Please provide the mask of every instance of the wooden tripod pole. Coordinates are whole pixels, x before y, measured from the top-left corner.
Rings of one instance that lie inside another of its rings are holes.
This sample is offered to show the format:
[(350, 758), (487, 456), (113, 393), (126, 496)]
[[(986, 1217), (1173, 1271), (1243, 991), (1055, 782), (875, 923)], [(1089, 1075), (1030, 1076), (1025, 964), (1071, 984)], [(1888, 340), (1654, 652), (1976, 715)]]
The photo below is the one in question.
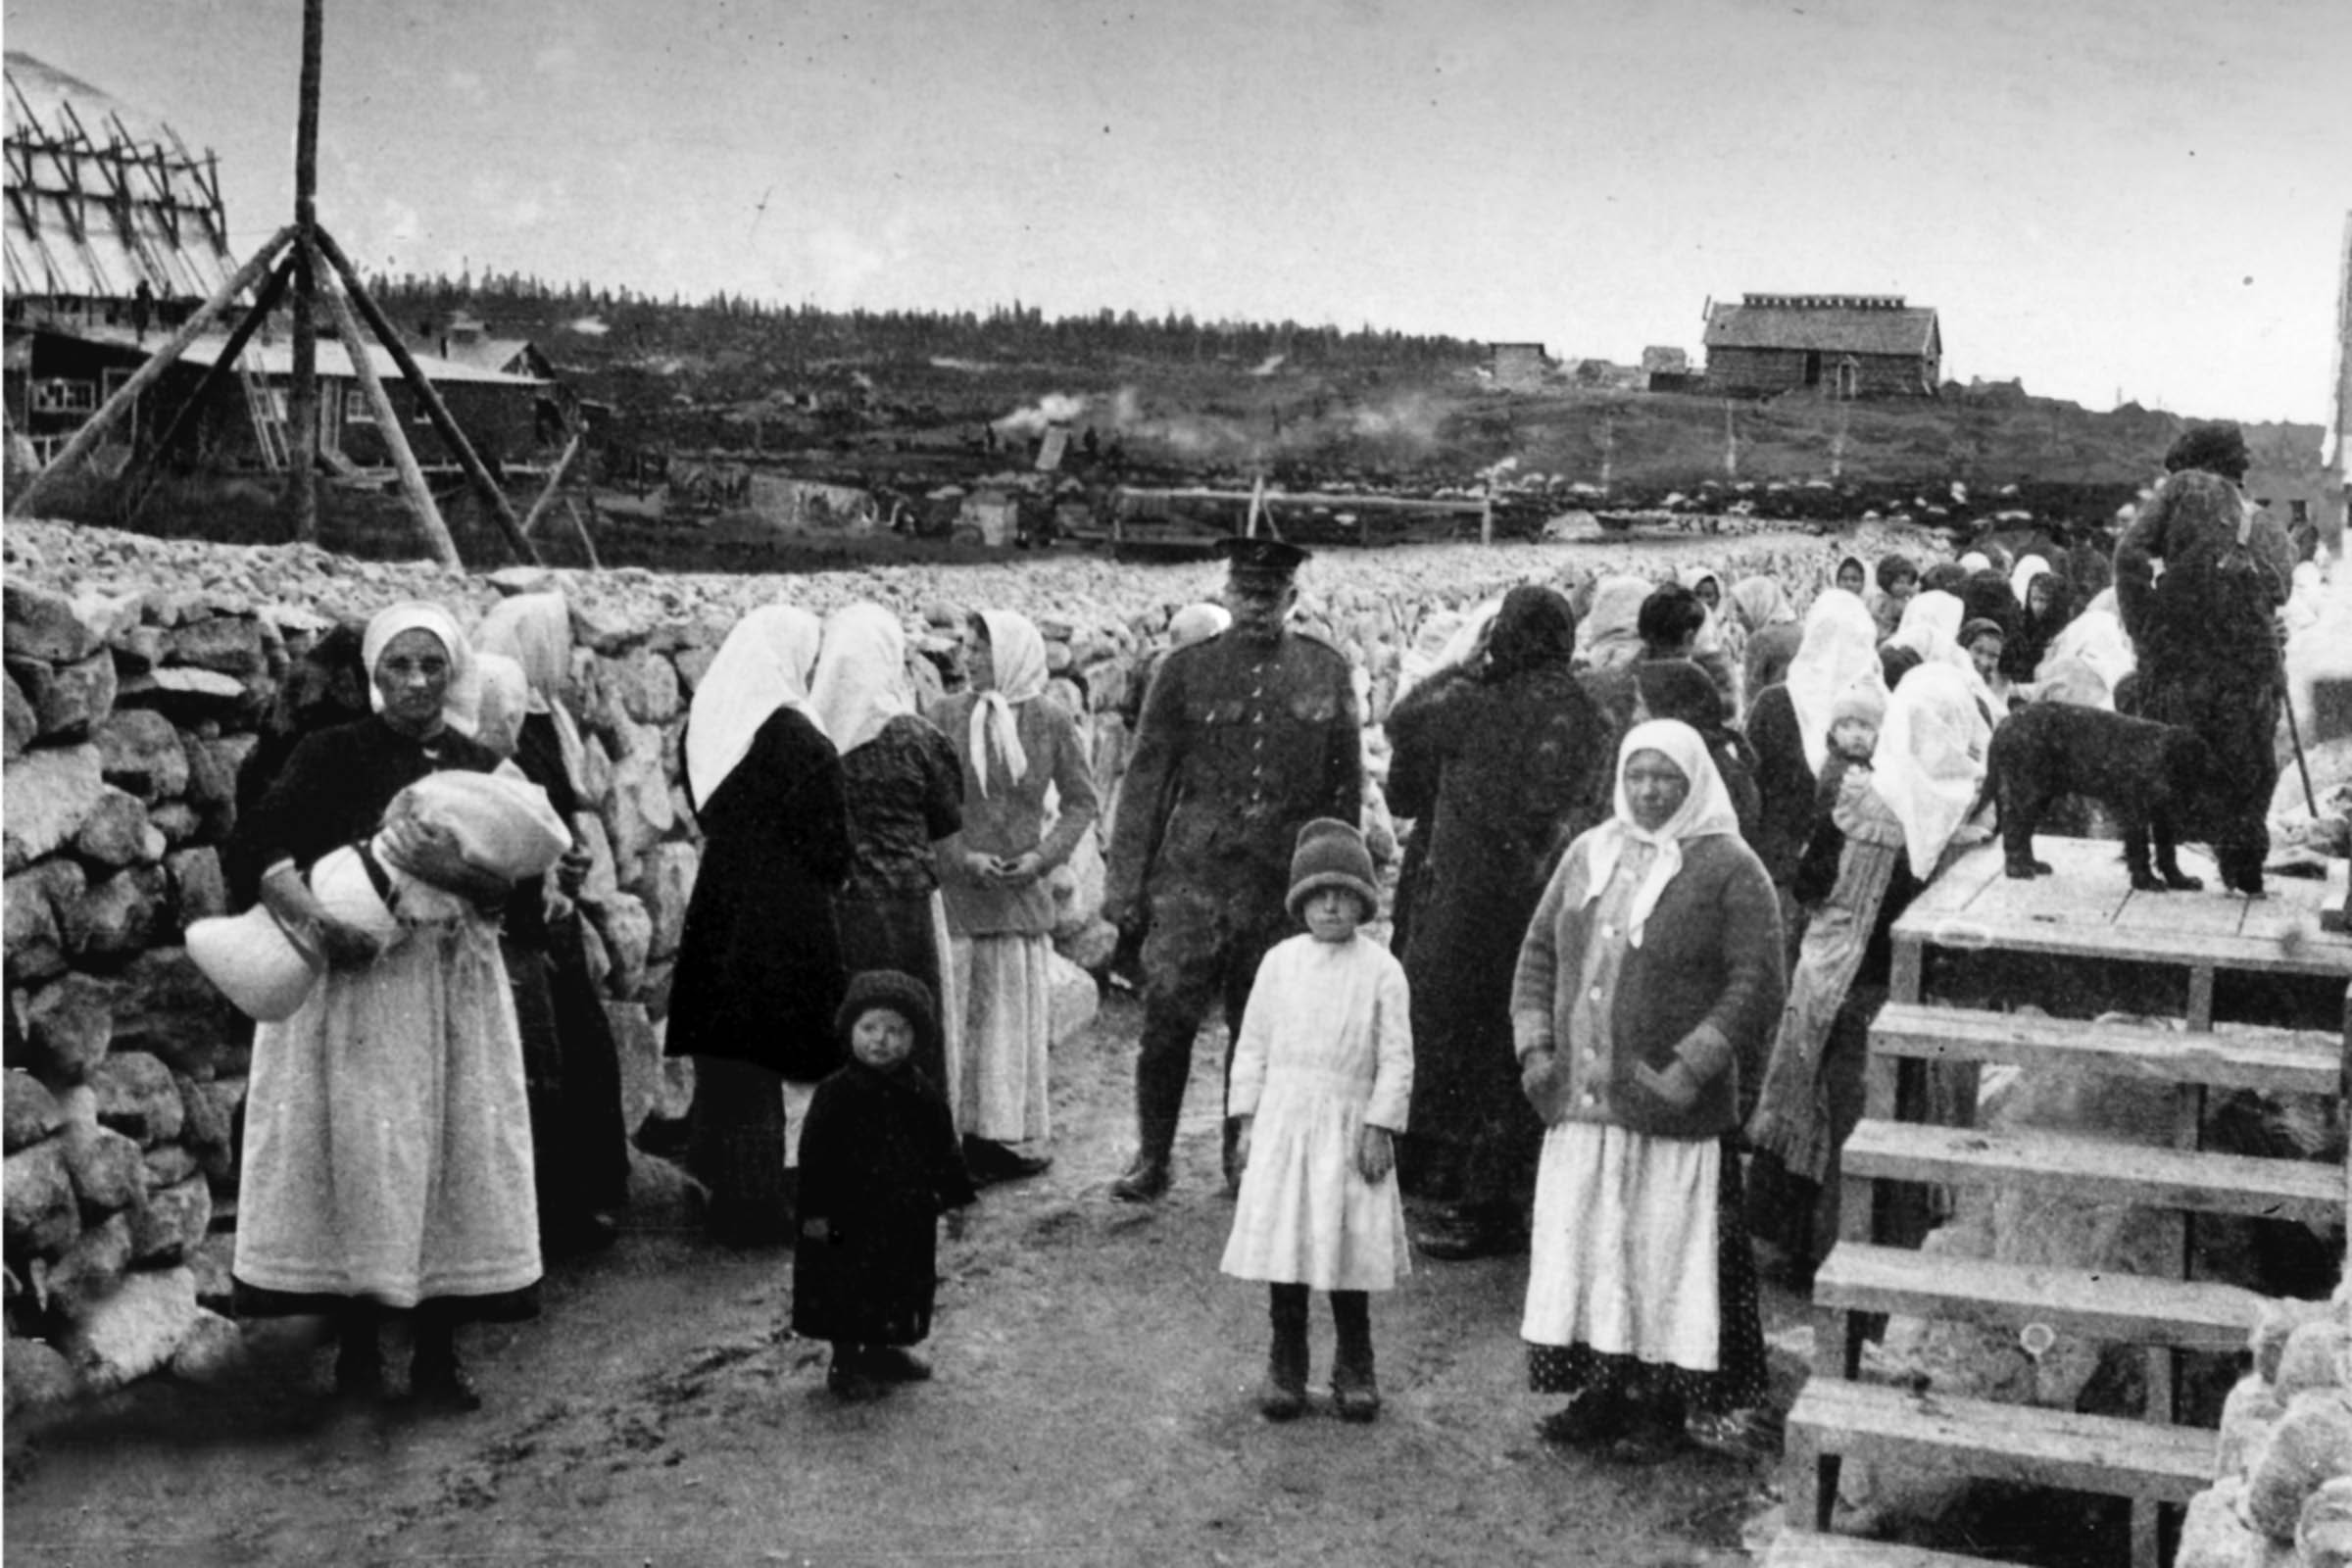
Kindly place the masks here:
[(365, 288), (365, 282), (331, 235), (322, 228), (317, 231), (318, 249), (339, 276), (350, 301), (391, 356), (443, 443), (455, 457), (488, 509), (518, 561), (538, 564), (539, 557), (525, 535), (507, 496), (488, 470), (399, 334)]
[(237, 372), (236, 366), (246, 346), (286, 294), (294, 266), (290, 257), (278, 265), (188, 400), (181, 405), (167, 427), (146, 452), (137, 459), (132, 476), (134, 489), (124, 512), (125, 520), (135, 521), (160, 481), (160, 467), (185, 428), (199, 418), (216, 391)]
[(47, 466), (10, 500), (6, 510), (10, 515), (28, 515), (36, 502), (54, 488), (55, 481), (82, 463), (134, 405), (138, 399), (235, 298), (258, 283), (296, 234), (291, 225), (279, 230), (203, 305), (197, 309), (135, 373), (99, 409)]
[(445, 565), (463, 572), (464, 564), (422, 475), (394, 406), (375, 369), (365, 337), (342, 292), (330, 287), (322, 291), (355, 372), (387, 446), (403, 491), (433, 555)]
[(293, 538), (307, 543), (318, 536), (317, 482), (316, 472), (320, 420), (317, 362), (316, 285), (316, 201), (318, 102), (321, 68), (322, 0), (304, 0), (302, 52), (296, 150), (295, 226), (296, 230), (291, 382), (288, 404), (288, 488), (286, 501)]

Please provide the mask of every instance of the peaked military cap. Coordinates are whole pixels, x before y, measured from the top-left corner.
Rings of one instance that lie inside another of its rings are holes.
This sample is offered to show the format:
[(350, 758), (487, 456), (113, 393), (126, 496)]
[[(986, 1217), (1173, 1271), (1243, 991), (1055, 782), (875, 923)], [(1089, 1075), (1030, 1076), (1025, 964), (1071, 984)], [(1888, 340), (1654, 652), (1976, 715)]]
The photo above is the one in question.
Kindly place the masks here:
[(1232, 536), (1220, 541), (1217, 552), (1227, 561), (1231, 574), (1277, 583), (1287, 583), (1310, 555), (1305, 550), (1276, 538)]

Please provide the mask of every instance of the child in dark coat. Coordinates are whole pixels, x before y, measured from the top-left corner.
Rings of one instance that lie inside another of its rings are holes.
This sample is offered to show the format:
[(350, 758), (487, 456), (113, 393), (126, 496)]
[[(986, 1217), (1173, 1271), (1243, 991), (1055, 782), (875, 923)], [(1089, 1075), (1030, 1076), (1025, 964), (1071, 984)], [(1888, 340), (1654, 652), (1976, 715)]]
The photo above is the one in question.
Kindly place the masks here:
[(795, 1262), (793, 1325), (798, 1335), (833, 1342), (828, 1386), (845, 1398), (872, 1397), (893, 1383), (928, 1379), (932, 1368), (911, 1347), (928, 1337), (936, 1288), (936, 1220), (976, 1198), (945, 1098), (912, 1064), (919, 1046), (938, 1051), (939, 1024), (929, 990), (920, 980), (898, 971), (876, 970), (855, 976), (835, 1021), (852, 1059), (817, 1086), (801, 1142), (800, 1237)]

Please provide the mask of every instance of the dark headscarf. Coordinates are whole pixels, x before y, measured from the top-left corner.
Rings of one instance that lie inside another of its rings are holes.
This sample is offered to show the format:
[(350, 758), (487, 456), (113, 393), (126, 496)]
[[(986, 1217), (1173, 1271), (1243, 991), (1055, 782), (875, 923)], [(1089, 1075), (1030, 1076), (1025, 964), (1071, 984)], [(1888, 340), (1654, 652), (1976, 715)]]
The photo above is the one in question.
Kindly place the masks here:
[(2018, 630), (2021, 612), (2006, 575), (1998, 569), (1989, 568), (1972, 574), (1959, 589), (1966, 621), (1986, 620), (1993, 622), (2006, 639)]
[(1959, 565), (1956, 562), (1939, 562), (1928, 568), (1920, 577), (1919, 590), (1922, 594), (1938, 591), (1950, 593), (1957, 597), (1969, 574), (1968, 569)]
[(1565, 670), (1575, 656), (1576, 617), (1567, 598), (1547, 586), (1528, 584), (1510, 590), (1497, 612), (1488, 647), (1487, 679), (1500, 681), (1521, 673), (1554, 664)]
[[(2028, 588), (2028, 603), (2020, 607), (2017, 633), (2004, 645), (2001, 671), (2015, 682), (2035, 680), (2042, 657), (2055, 637), (2073, 620), (2075, 612), (2075, 591), (2067, 577), (2054, 569), (2038, 575)], [(2047, 596), (2046, 609), (2037, 614), (2032, 607), (2034, 585), (2044, 586)]]

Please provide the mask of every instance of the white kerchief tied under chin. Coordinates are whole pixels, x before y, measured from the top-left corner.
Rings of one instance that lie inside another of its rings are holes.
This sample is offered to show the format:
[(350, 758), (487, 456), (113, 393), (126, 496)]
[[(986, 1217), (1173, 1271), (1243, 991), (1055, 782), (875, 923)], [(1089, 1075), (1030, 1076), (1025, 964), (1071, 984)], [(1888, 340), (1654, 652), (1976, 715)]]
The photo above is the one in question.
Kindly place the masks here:
[[(1678, 720), (1662, 719), (1641, 723), (1628, 732), (1619, 749), (1614, 815), (1592, 831), (1591, 871), (1583, 902), (1589, 905), (1603, 893), (1630, 844), (1649, 845), (1655, 853), (1628, 911), (1628, 941), (1633, 948), (1641, 948), (1646, 919), (1683, 866), (1683, 842), (1693, 838), (1740, 831), (1729, 793), (1699, 734)], [(1625, 769), (1633, 756), (1650, 750), (1667, 757), (1689, 781), (1690, 789), (1676, 814), (1655, 830), (1644, 829), (1635, 820), (1625, 784)]]
[(1025, 777), (1029, 762), (1020, 741), (1014, 708), (1044, 694), (1049, 676), (1044, 638), (1028, 617), (1012, 612), (983, 611), (978, 613), (989, 634), (993, 688), (980, 694), (972, 711), (968, 739), (973, 777), (983, 797), (989, 793), (991, 752), (1000, 760), (1005, 776), (1017, 784)]

